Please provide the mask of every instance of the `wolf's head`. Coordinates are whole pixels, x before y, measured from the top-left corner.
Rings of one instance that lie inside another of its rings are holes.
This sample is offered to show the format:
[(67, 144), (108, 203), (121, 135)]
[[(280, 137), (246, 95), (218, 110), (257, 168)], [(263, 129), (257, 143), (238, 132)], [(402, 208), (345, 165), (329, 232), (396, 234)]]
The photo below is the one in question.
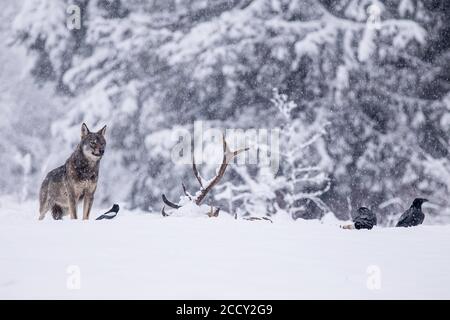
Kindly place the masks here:
[(106, 126), (97, 132), (91, 132), (84, 122), (81, 129), (81, 139), (80, 146), (83, 153), (86, 158), (93, 161), (97, 161), (101, 159), (104, 153), (106, 145), (105, 135), (106, 131)]

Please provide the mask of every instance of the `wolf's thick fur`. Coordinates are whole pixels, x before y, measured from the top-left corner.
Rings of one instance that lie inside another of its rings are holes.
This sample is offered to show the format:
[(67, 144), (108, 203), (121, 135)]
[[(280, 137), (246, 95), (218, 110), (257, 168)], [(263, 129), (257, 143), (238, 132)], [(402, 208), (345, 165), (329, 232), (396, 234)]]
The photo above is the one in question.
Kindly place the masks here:
[(72, 219), (77, 219), (77, 204), (84, 199), (83, 212), (83, 219), (88, 219), (93, 202), (98, 179), (100, 161), (104, 153), (106, 145), (105, 134), (106, 130), (106, 126), (97, 132), (90, 132), (87, 126), (83, 123), (81, 131), (81, 140), (76, 149), (68, 159), (65, 164), (49, 172), (42, 183), (40, 191), (40, 213), (39, 220), (43, 219), (50, 209), (55, 220), (61, 219), (64, 215), (69, 214)]

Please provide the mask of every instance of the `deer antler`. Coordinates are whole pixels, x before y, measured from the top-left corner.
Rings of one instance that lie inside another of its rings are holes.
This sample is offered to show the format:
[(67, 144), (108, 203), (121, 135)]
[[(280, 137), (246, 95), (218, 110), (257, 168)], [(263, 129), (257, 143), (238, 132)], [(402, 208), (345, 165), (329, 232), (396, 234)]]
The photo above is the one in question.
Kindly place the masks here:
[(203, 189), (204, 188), (203, 186), (203, 182), (201, 177), (196, 167), (194, 155), (193, 153), (192, 157), (193, 169), (194, 175), (199, 183), (201, 188)]
[[(195, 204), (200, 205), (210, 190), (220, 181), (223, 176), (230, 161), (239, 154), (245, 151), (249, 150), (249, 148), (245, 148), (239, 149), (235, 151), (231, 151), (228, 146), (224, 136), (222, 134), (223, 148), (223, 155), (222, 162), (217, 172), (216, 176), (210, 180), (206, 183), (201, 177), (197, 169), (194, 156), (192, 157), (193, 167), (194, 176), (195, 176), (200, 185), (200, 190), (195, 197), (189, 194), (184, 184), (182, 182), (183, 191), (186, 196), (191, 200), (195, 202)], [(178, 210), (181, 206), (172, 202), (168, 200), (164, 194), (162, 196), (163, 201), (167, 206)], [(218, 216), (220, 208), (213, 209), (213, 206), (208, 216)], [(163, 216), (169, 216), (165, 211), (164, 207), (162, 211)]]
[(161, 213), (163, 217), (166, 217), (170, 215), (168, 214), (167, 214), (165, 210), (165, 206), (163, 206)]
[(170, 201), (166, 198), (165, 194), (162, 194), (162, 198), (164, 203), (168, 206), (175, 209), (179, 209), (181, 206), (174, 203)]
[(221, 166), (219, 168), (218, 172), (214, 178), (210, 180), (206, 187), (203, 186), (203, 182), (196, 167), (194, 156), (193, 159), (193, 168), (194, 174), (199, 182), (201, 187), (200, 193), (196, 196), (194, 200), (197, 205), (200, 205), (208, 193), (222, 178), (229, 163), (234, 157), (243, 152), (249, 150), (249, 148), (245, 148), (234, 151), (230, 150), (227, 144), (224, 136), (222, 136), (223, 146), (223, 158)]
[(186, 197), (188, 197), (189, 200), (192, 200), (192, 197), (187, 190), (187, 189), (184, 183), (182, 183), (182, 185), (183, 191)]

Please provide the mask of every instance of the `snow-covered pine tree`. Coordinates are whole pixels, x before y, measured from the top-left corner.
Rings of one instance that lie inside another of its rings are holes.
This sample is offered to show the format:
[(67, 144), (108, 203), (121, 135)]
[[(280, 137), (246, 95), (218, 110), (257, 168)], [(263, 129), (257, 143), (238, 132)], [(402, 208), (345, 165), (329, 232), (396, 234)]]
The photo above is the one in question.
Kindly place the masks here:
[(321, 217), (330, 211), (328, 207), (322, 199), (324, 194), (329, 190), (330, 186), (329, 174), (332, 168), (332, 163), (325, 149), (324, 138), (326, 134), (326, 123), (319, 116), (312, 122), (308, 121), (307, 116), (301, 113), (294, 117), (294, 109), (298, 107), (297, 104), (289, 100), (287, 95), (279, 93), (278, 89), (275, 89), (273, 94), (272, 103), (282, 113), (285, 123), (281, 126), (280, 150), (281, 168), (285, 183), (284, 188), (285, 209), (292, 218), (302, 217), (313, 218)]
[[(328, 190), (330, 186), (329, 174), (332, 165), (324, 147), (325, 125), (321, 119), (317, 119), (313, 122), (308, 122), (304, 114), (298, 114), (294, 116), (297, 105), (286, 96), (274, 88), (272, 103), (281, 115), (279, 150), (274, 150), (279, 160), (279, 167), (278, 172), (273, 172), (271, 166), (259, 165), (254, 166), (244, 165), (232, 165), (235, 179), (228, 181), (219, 187), (220, 193), (215, 195), (216, 200), (224, 200), (231, 212), (243, 216), (257, 216), (272, 215), (276, 213), (283, 214), (293, 218), (317, 218), (330, 211), (328, 207), (321, 198)], [(260, 152), (267, 152), (271, 147), (254, 141), (252, 146)]]
[(190, 174), (190, 167), (173, 169), (169, 152), (173, 144), (167, 137), (172, 128), (188, 127), (194, 119), (217, 120), (226, 126), (246, 128), (255, 123), (262, 127), (276, 126), (268, 92), (276, 86), (297, 103), (299, 112), (308, 116), (308, 120), (325, 119), (330, 123), (323, 150), (330, 156), (333, 167), (331, 179), (333, 184), (323, 199), (334, 212), (346, 212), (348, 197), (354, 207), (365, 204), (376, 205), (394, 197), (410, 197), (418, 193), (433, 196), (432, 184), (420, 184), (423, 180), (438, 181), (426, 173), (417, 145), (433, 158), (448, 162), (448, 99), (444, 98), (449, 90), (447, 63), (449, 6), (443, 1), (405, 0), (309, 0), (299, 1), (277, 0), (232, 1), (218, 0), (165, 1), (78, 0), (74, 2), (82, 9), (82, 29), (68, 31), (65, 22), (68, 0), (31, 0), (26, 2), (15, 23), (16, 37), (35, 57), (32, 73), (40, 82), (44, 79), (53, 81), (61, 93), (67, 95), (66, 115), (54, 123), (53, 139), (61, 145), (76, 138), (80, 121), (85, 120), (95, 127), (108, 123), (110, 130), (110, 156), (102, 180), (118, 181), (101, 194), (118, 196), (144, 208), (159, 200), (160, 185), (178, 191), (178, 181)]
[[(348, 57), (344, 60), (345, 82), (340, 80), (339, 99), (330, 100), (332, 124), (330, 128), (333, 143), (328, 144), (330, 153), (335, 162), (334, 187), (329, 194), (334, 199), (343, 198), (350, 195), (353, 206), (380, 204), (387, 200), (399, 197), (406, 198), (408, 202), (419, 194), (434, 198), (435, 191), (431, 186), (429, 176), (424, 172), (422, 150), (439, 159), (448, 157), (448, 147), (442, 138), (448, 136), (442, 124), (447, 109), (443, 100), (436, 95), (434, 74), (437, 70), (432, 63), (436, 54), (427, 44), (436, 42), (440, 30), (444, 28), (446, 11), (435, 2), (401, 0), (403, 1), (344, 1), (342, 7), (329, 5), (330, 10), (335, 14), (363, 22), (367, 20), (367, 13), (363, 10), (368, 3), (377, 3), (380, 9), (381, 19), (376, 29), (372, 29), (372, 38), (365, 37), (370, 26), (366, 24), (361, 34), (361, 40), (358, 45), (358, 53), (364, 52), (365, 59), (356, 62)], [(380, 208), (382, 224), (384, 214), (391, 214), (392, 207)], [(340, 209), (335, 207), (335, 211), (343, 211), (344, 207)]]
[(0, 59), (1, 63), (0, 70), (0, 107), (1, 114), (0, 121), (0, 166), (2, 170), (0, 177), (0, 194), (17, 194), (17, 200), (24, 200), (36, 194), (38, 189), (43, 170), (46, 166), (46, 162), (51, 144), (47, 139), (49, 137), (50, 123), (58, 114), (54, 106), (54, 102), (50, 99), (51, 91), (46, 88), (39, 90), (23, 68), (27, 61), (26, 55), (23, 48), (10, 48), (11, 23), (20, 8), (20, 3), (5, 3), (1, 4), (3, 9), (0, 13)]

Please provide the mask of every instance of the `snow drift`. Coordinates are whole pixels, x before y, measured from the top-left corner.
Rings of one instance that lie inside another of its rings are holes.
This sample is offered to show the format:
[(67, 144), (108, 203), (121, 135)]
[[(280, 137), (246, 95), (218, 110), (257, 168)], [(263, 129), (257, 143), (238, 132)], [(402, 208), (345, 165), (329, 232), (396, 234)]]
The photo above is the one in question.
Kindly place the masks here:
[(339, 229), (338, 222), (328, 217), (325, 222), (300, 220), (294, 222), (278, 218), (274, 222), (237, 220), (225, 215), (216, 218), (174, 217), (164, 218), (157, 214), (121, 211), (116, 219), (108, 221), (55, 221), (48, 219), (41, 222), (37, 221), (37, 203), (17, 204), (10, 199), (0, 199), (0, 298), (5, 299), (93, 299), (306, 299), (319, 298), (332, 299), (450, 299), (450, 226), (421, 226), (414, 228), (376, 228), (370, 231), (352, 231)]

